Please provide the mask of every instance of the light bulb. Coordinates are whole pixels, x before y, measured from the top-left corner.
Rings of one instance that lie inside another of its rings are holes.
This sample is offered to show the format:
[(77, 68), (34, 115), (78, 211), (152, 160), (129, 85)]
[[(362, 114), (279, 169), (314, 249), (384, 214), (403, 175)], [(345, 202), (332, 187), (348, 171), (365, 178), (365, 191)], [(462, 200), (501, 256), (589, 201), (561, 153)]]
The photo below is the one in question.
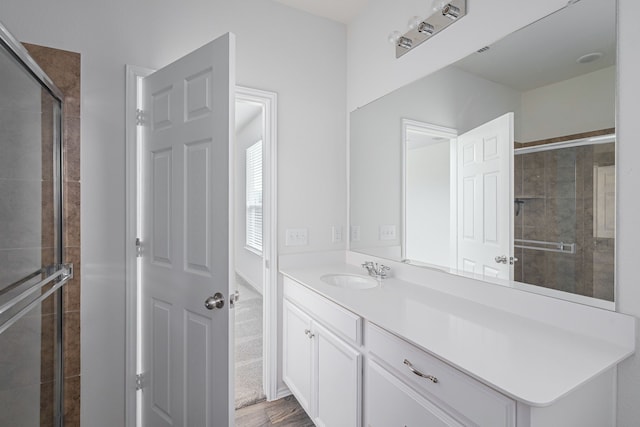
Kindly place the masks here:
[(443, 7), (449, 3), (449, 0), (433, 0), (431, 8), (432, 11), (435, 12), (441, 11)]
[(420, 24), (421, 24), (422, 20), (423, 19), (418, 16), (414, 16), (408, 20), (408, 26), (409, 30), (413, 30), (417, 29)]
[(397, 44), (399, 40), (402, 35), (399, 31), (396, 30), (389, 34), (388, 39), (389, 43), (396, 44)]

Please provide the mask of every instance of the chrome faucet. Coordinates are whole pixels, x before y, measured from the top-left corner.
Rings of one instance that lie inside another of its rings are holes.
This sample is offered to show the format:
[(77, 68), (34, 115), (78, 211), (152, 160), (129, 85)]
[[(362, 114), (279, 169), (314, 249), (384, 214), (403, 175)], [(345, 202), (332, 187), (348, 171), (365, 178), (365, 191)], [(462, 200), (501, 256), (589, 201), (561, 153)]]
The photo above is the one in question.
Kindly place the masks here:
[(387, 277), (387, 272), (390, 271), (390, 267), (388, 267), (382, 264), (375, 263), (371, 261), (367, 261), (361, 266), (366, 269), (369, 275), (378, 279), (383, 279)]

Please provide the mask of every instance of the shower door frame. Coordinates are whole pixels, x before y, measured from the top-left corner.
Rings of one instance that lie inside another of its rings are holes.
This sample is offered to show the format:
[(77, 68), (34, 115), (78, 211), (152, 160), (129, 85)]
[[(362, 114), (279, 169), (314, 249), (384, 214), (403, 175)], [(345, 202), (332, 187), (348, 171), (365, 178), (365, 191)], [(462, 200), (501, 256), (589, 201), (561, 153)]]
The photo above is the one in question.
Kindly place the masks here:
[(54, 426), (61, 427), (64, 423), (64, 374), (63, 332), (64, 326), (62, 287), (73, 277), (73, 266), (65, 264), (64, 252), (63, 187), (64, 154), (62, 147), (62, 143), (64, 132), (64, 96), (62, 92), (31, 56), (26, 49), (11, 33), (0, 21), (0, 46), (6, 49), (22, 67), (24, 71), (28, 74), (59, 103), (59, 111), (53, 116), (57, 126), (53, 133), (53, 157), (52, 174), (54, 210), (54, 221), (57, 231), (54, 235), (55, 260), (53, 265), (40, 270), (47, 277), (21, 294), (25, 298), (15, 301), (16, 305), (48, 284), (57, 281), (53, 286), (27, 305), (5, 323), (12, 324), (40, 303), (50, 297), (56, 297), (56, 305), (60, 311), (55, 325), (56, 347), (56, 364), (54, 376), (57, 388), (54, 392)]

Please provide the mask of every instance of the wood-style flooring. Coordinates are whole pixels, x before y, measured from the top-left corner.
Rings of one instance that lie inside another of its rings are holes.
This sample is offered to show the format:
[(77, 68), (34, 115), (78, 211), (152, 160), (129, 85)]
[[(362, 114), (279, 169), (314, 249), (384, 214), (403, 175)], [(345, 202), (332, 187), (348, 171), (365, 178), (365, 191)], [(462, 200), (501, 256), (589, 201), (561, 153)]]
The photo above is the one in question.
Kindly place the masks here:
[(309, 418), (293, 396), (289, 396), (282, 399), (271, 402), (263, 401), (256, 404), (244, 407), (235, 412), (235, 427), (266, 427), (270, 426), (285, 427), (314, 427), (313, 423)]

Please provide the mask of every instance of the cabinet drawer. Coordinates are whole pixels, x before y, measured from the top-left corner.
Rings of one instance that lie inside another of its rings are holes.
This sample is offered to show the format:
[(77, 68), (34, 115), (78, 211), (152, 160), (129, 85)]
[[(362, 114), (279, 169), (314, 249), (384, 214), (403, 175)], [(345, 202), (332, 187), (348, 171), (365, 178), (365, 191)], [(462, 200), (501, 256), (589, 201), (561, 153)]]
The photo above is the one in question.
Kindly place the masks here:
[(358, 345), (362, 344), (362, 318), (325, 298), (313, 291), (287, 277), (284, 277), (283, 284), (283, 291), (284, 297), (293, 302), (310, 314), (320, 323), (343, 338)]
[[(514, 401), (490, 388), (398, 337), (368, 322), (367, 327), (367, 347), (372, 357), (385, 366), (433, 402), (439, 402), (466, 425), (493, 427), (515, 427), (515, 412), (516, 406)], [(409, 364), (416, 371), (432, 377), (432, 379), (422, 377), (411, 371)]]
[(367, 427), (389, 427), (393, 426), (416, 427), (464, 427), (462, 425), (435, 405), (417, 393), (384, 368), (374, 362), (370, 361), (367, 370), (366, 413)]

